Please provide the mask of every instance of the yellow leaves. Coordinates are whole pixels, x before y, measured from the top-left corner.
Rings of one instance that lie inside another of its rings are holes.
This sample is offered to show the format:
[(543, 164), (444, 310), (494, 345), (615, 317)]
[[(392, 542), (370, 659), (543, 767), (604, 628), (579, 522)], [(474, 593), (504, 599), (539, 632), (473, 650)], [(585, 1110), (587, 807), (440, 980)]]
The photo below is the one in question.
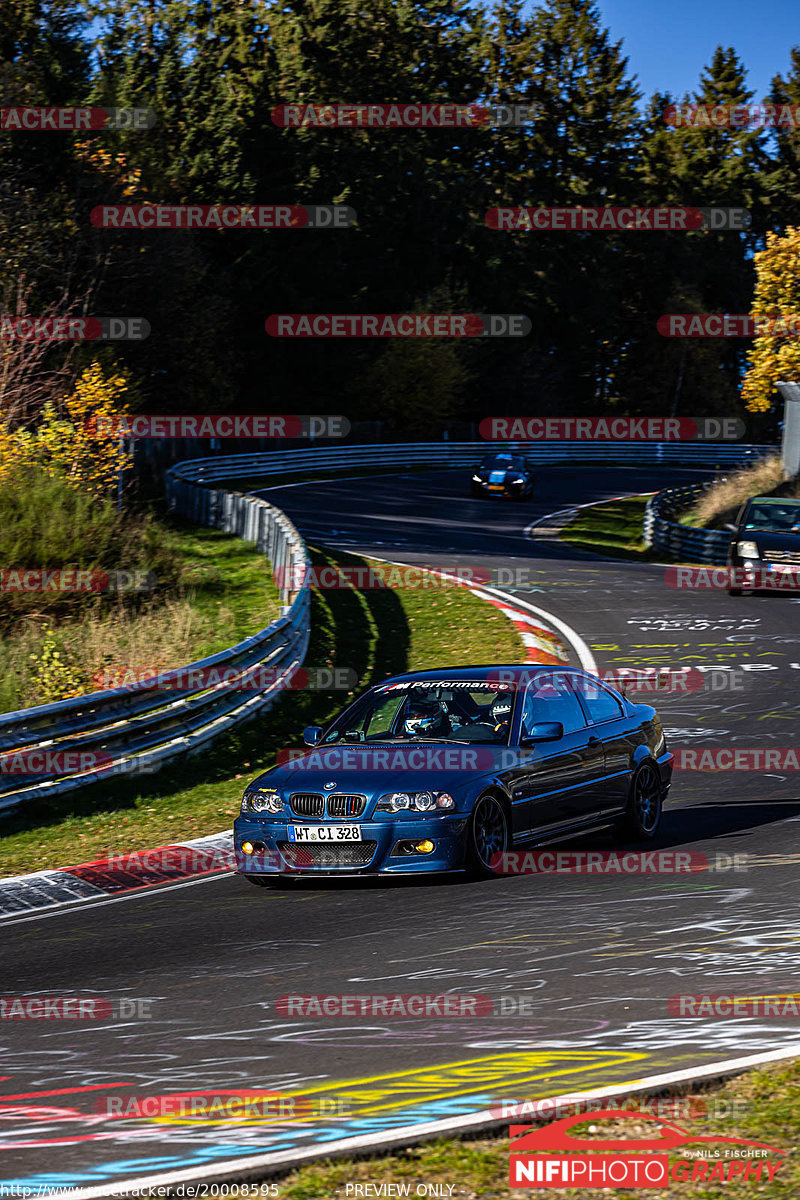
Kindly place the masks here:
[[(765, 249), (754, 255), (757, 277), (752, 311), (754, 315), (767, 314), (800, 315), (800, 228), (789, 226), (783, 234), (767, 233)], [(756, 413), (769, 411), (776, 382), (780, 380), (800, 380), (800, 337), (755, 337), (748, 359), (748, 369), (743, 382), (742, 393), (748, 412)]]
[(126, 413), (123, 401), (128, 386), (125, 376), (119, 373), (106, 376), (100, 364), (94, 360), (76, 381), (72, 392), (62, 397), (60, 412), (52, 402), (44, 405), (38, 425), (34, 430), (18, 429), (11, 431), (4, 414), (0, 409), (0, 481), (35, 465), (52, 474), (64, 475), (75, 486), (101, 497), (116, 484), (120, 471), (129, 465), (130, 457), (117, 438), (97, 433), (97, 429), (113, 428), (116, 418)]
[(141, 182), (141, 170), (130, 166), (124, 153), (113, 154), (96, 139), (88, 139), (74, 142), (75, 156), (97, 172), (112, 181), (121, 192), (122, 198), (129, 199), (139, 193)]

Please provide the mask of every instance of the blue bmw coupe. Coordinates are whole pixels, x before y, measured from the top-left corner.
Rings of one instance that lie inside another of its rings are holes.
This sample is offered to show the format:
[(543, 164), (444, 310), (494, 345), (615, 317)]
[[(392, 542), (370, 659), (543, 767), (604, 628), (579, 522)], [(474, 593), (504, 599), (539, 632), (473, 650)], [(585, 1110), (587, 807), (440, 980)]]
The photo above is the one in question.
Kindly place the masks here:
[(315, 874), (348, 875), (465, 871), (473, 875), (490, 875), (507, 851), (538, 846), (586, 831), (614, 826), (627, 838), (647, 840), (656, 835), (674, 763), (658, 715), (650, 705), (635, 703), (582, 669), (530, 664), (429, 670), (389, 678), (360, 695), (327, 728), (309, 727), (303, 732), (307, 750), (261, 775), (246, 788), (234, 830), (237, 869), (252, 883), (264, 886), (279, 877)]

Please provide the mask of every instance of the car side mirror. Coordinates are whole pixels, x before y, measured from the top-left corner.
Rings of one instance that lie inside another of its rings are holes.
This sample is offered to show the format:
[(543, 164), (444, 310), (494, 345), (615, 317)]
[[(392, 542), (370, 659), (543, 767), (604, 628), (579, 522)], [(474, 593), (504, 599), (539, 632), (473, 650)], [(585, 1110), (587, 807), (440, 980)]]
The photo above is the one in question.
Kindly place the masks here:
[(534, 724), (529, 730), (527, 734), (521, 737), (520, 744), (524, 746), (547, 741), (557, 740), (563, 737), (563, 724), (559, 722), (546, 722), (544, 723)]
[(723, 526), (725, 530), (731, 533), (736, 533), (738, 529), (738, 525), (731, 523), (727, 523)]
[(322, 727), (314, 726), (307, 726), (303, 732), (303, 740), (305, 744), (312, 747), (317, 745), (321, 738), (323, 731)]

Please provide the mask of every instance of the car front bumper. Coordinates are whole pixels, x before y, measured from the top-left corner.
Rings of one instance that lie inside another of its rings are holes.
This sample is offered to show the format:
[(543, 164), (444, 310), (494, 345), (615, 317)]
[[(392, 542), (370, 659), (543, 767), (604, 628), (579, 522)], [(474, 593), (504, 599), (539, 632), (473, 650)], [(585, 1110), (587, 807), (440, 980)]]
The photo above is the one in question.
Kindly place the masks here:
[[(464, 869), (465, 835), (468, 818), (463, 812), (454, 814), (401, 819), (310, 822), (306, 820), (290, 822), (242, 815), (234, 822), (234, 844), (237, 872), (250, 875), (303, 875), (326, 874), (342, 875), (431, 873)], [(297, 825), (335, 825), (358, 824), (361, 830), (362, 842), (288, 842), (288, 827), (290, 823)], [(418, 843), (427, 840), (433, 842), (435, 848), (430, 853), (398, 852), (398, 843)], [(256, 848), (254, 853), (244, 854), (242, 842), (249, 842)]]

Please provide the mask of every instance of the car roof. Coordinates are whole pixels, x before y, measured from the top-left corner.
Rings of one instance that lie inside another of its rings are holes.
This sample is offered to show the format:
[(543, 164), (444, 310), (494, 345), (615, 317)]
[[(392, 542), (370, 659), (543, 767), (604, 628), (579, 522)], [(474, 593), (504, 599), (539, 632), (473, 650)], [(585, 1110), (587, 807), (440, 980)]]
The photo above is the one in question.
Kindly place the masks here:
[(413, 680), (420, 681), (435, 681), (442, 678), (457, 680), (475, 680), (490, 679), (495, 683), (494, 674), (500, 670), (512, 673), (511, 678), (524, 677), (534, 669), (539, 670), (564, 671), (578, 674), (582, 673), (580, 668), (550, 663), (531, 662), (526, 664), (510, 664), (498, 663), (452, 668), (447, 667), (429, 669), (392, 676), (375, 685), (380, 686), (393, 682)]

